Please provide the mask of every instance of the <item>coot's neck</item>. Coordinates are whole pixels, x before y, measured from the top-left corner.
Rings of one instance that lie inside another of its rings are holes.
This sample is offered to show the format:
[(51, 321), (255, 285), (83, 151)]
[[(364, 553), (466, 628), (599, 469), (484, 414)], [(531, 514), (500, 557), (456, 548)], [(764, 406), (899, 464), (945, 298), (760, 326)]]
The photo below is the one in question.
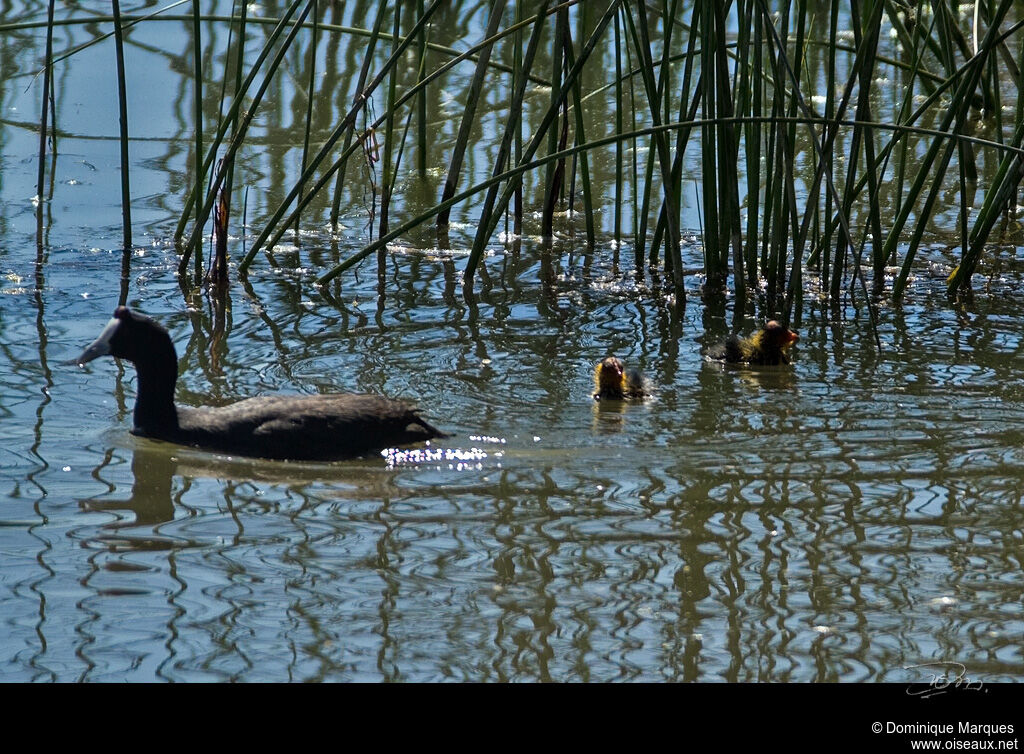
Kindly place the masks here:
[(138, 378), (137, 395), (134, 413), (134, 434), (152, 437), (163, 437), (178, 430), (178, 418), (174, 403), (174, 394), (177, 375), (177, 358), (173, 344), (165, 331), (157, 334), (150, 346), (150, 352), (135, 362)]

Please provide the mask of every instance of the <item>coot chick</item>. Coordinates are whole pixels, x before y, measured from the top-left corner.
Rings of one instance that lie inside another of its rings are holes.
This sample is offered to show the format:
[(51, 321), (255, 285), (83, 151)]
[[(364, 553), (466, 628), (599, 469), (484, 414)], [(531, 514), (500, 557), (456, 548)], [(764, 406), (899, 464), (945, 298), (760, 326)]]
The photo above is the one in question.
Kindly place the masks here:
[(790, 363), (786, 351), (799, 338), (797, 334), (775, 320), (771, 320), (758, 332), (749, 338), (743, 339), (734, 334), (724, 343), (709, 349), (708, 357), (715, 360), (720, 360), (730, 363), (770, 366)]
[(641, 373), (634, 369), (627, 372), (622, 361), (615, 357), (609, 356), (602, 360), (595, 368), (595, 392), (592, 397), (596, 400), (625, 400), (633, 398), (643, 398), (647, 393)]
[(133, 434), (228, 454), (275, 459), (312, 460), (333, 460), (358, 456), (390, 446), (409, 444), (447, 436), (422, 419), (414, 408), (403, 402), (365, 394), (335, 394), (304, 396), (278, 396), (250, 398), (224, 407), (179, 408), (173, 403), (178, 359), (168, 331), (150, 318), (119, 306), (101, 334), (77, 359), (79, 366), (105, 354), (133, 362), (138, 378)]

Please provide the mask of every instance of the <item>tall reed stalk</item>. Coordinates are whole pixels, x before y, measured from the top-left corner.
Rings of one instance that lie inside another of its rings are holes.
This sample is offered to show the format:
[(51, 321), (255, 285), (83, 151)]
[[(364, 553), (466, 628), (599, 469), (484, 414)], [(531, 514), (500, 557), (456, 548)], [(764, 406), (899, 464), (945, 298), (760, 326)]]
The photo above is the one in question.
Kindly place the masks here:
[[(669, 277), (677, 303), (685, 303), (689, 274), (699, 271), (710, 302), (732, 292), (737, 315), (754, 300), (767, 316), (798, 317), (805, 289), (834, 304), (849, 297), (866, 301), (873, 320), (880, 296), (903, 297), (923, 243), (943, 236), (960, 261), (948, 280), (951, 294), (966, 287), (1017, 198), (1024, 171), (1024, 109), (1020, 96), (1024, 21), (1012, 0), (977, 3), (972, 17), (957, 13), (959, 4), (832, 0), (671, 0), (653, 5), (640, 0), (487, 2), (485, 18), (467, 23), (469, 37), (448, 47), (437, 43), (435, 22), (469, 8), (461, 2), (378, 3), (362, 13), (369, 28), (343, 28), (321, 20), (326, 2), (288, 0), (277, 18), (248, 19), (244, 6), (228, 17), (205, 14), (195, 0), (189, 17), (162, 13), (121, 18), (117, 0), (112, 0), (121, 100), (126, 249), (130, 244), (128, 137), (122, 50), (124, 25), (189, 19), (194, 43), (194, 179), (177, 228), (184, 271), (221, 192), (233, 193), (232, 167), (260, 150), (249, 129), (268, 89), (291, 82), (285, 61), (305, 59), (308, 72), (299, 168), (257, 220), (258, 235), (239, 266), (244, 271), (289, 228), (318, 225), (323, 211), (334, 225), (362, 175), (348, 164), (368, 143), (382, 141), (381, 234), (318, 276), (325, 283), (424, 224), (450, 225), (453, 212), (471, 221), (463, 278), (471, 286), (489, 252), (502, 250), (495, 231), (511, 206), (516, 234), (522, 233), (528, 206), (537, 209), (539, 232), (548, 238), (573, 229), (581, 208), (587, 246), (618, 259), (621, 246), (631, 244), (637, 273), (653, 266)], [(203, 83), (214, 75), (204, 69), (204, 25), (235, 24), (240, 31), (234, 92), (216, 120), (204, 128)], [(343, 39), (360, 69), (345, 91), (318, 91), (318, 48), (337, 49)], [(430, 185), (431, 168), (448, 167), (429, 207), (402, 200), (401, 157), (411, 131), (419, 185)], [(428, 124), (428, 105), (442, 92), (455, 94), (445, 127)], [(268, 29), (262, 49), (251, 58), (244, 53), (245, 25), (259, 22)], [(978, 165), (989, 159), (999, 166), (979, 195)], [(943, 212), (957, 219), (937, 235), (935, 221)], [(879, 96), (890, 81), (902, 89), (891, 101)], [(696, 183), (699, 214), (684, 201)], [(699, 229), (700, 243), (692, 248), (682, 240)], [(497, 118), (499, 133), (477, 136)], [(451, 143), (434, 137), (451, 125)], [(611, 163), (603, 181), (594, 165)]]
[(115, 50), (119, 112), (119, 135), (121, 166), (120, 174), (121, 178), (122, 208), (123, 248), (124, 254), (130, 255), (132, 244), (131, 209), (130, 172), (128, 128), (127, 89), (125, 71), (123, 29), (120, 15), (119, 0), (112, 0), (112, 4), (115, 38)]

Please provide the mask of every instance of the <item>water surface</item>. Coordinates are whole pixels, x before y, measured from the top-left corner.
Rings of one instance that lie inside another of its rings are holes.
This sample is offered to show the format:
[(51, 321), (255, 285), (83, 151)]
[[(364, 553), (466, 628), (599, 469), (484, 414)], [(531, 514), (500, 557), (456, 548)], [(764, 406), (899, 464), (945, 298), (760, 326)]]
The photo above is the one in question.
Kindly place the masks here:
[[(246, 284), (233, 280), (229, 309), (221, 318), (201, 290), (183, 295), (175, 274), (179, 257), (169, 243), (187, 170), (187, 84), (178, 80), (168, 38), (187, 50), (187, 26), (166, 24), (158, 44), (139, 33), (128, 50), (138, 62), (158, 60), (176, 98), (160, 99), (152, 85), (136, 87), (132, 175), (137, 226), (127, 302), (168, 326), (181, 358), (178, 402), (197, 406), (276, 392), (368, 391), (409, 398), (451, 436), (428, 448), (325, 465), (229, 458), (130, 436), (136, 381), (130, 365), (102, 359), (82, 369), (70, 363), (101, 329), (117, 303), (121, 288), (119, 183), (111, 104), (83, 87), (107, 62), (109, 47), (62, 68), (65, 126), (41, 245), (35, 236), (33, 92), (20, 83), (4, 91), (4, 107), (24, 115), (3, 125), (0, 250), (0, 664), (6, 681), (927, 681), (912, 665), (954, 660), (985, 681), (1023, 679), (1024, 577), (1021, 570), (1024, 389), (1021, 317), (1024, 252), (1006, 247), (976, 276), (974, 297), (952, 305), (941, 293), (956, 253), (928, 247), (904, 305), (880, 307), (878, 351), (861, 300), (819, 305), (810, 279), (791, 368), (752, 371), (704, 361), (700, 349), (726, 334), (734, 317), (703, 306), (699, 277), (687, 278), (688, 306), (678, 309), (656, 276), (634, 270), (630, 248), (615, 265), (609, 236), (590, 254), (565, 228), (552, 243), (532, 235), (493, 249), (474, 297), (462, 296), (466, 228), (454, 227), (451, 251), (425, 244), (396, 247), (321, 291), (312, 280), (367, 241), (366, 208), (354, 186), (340, 238), (314, 227), (300, 249), (287, 244), (258, 259)], [(592, 366), (609, 352), (644, 370), (655, 393), (642, 403), (594, 402)], [(241, 165), (258, 206), (281, 187), (281, 165), (295, 153), (268, 124), (268, 156), (251, 153)], [(760, 313), (752, 307), (740, 325), (753, 330)], [(690, 242), (683, 253), (697, 267), (700, 247)], [(232, 254), (252, 239), (236, 232)], [(410, 176), (409, 194), (425, 187)]]

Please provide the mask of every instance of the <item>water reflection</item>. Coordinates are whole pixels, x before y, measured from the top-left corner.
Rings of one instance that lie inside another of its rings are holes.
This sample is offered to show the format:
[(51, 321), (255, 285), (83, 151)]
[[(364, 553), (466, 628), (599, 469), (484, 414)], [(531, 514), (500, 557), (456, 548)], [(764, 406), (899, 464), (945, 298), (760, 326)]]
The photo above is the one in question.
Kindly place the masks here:
[[(992, 679), (1023, 676), (1014, 646), (1024, 588), (1017, 551), (1022, 530), (1019, 470), (1024, 464), (1024, 383), (1013, 368), (1021, 348), (1013, 300), (1004, 295), (976, 299), (967, 321), (922, 295), (885, 323), (886, 354), (873, 357), (867, 329), (848, 319), (840, 347), (829, 315), (810, 309), (790, 368), (731, 368), (701, 359), (699, 325), (595, 262), (589, 276), (564, 266), (548, 290), (517, 281), (541, 268), (543, 251), (523, 247), (516, 267), (493, 265), (490, 290), (460, 297), (448, 260), (420, 261), (422, 279), (380, 310), (381, 328), (350, 302), (374, 299), (380, 281), (372, 274), (339, 299), (283, 304), (257, 277), (250, 281), (260, 301), (240, 297), (223, 317), (205, 306), (183, 312), (178, 292), (148, 297), (150, 312), (168, 319), (184, 348), (182, 402), (203, 403), (266, 390), (377, 387), (415, 397), (448, 420), (455, 437), (419, 456), (328, 464), (278, 464), (232, 459), (128, 436), (134, 377), (124, 374), (111, 398), (109, 374), (52, 373), (49, 403), (39, 404), (37, 349), (8, 351), (9, 388), (0, 404), (13, 434), (4, 474), (11, 511), (0, 531), (10, 576), (11, 632), (28, 650), (11, 659), (19, 678), (222, 680), (906, 680), (902, 666), (935, 657), (959, 656)], [(656, 388), (652, 399), (634, 403), (592, 400), (592, 366), (610, 348), (642, 366)], [(46, 347), (76, 350), (92, 332), (96, 303), (76, 307), (89, 333), (52, 327)], [(41, 459), (27, 486), (18, 471), (31, 458)]]
[(593, 406), (594, 419), (593, 424), (594, 431), (603, 434), (612, 434), (622, 432), (627, 426), (627, 412), (636, 407), (623, 400), (595, 400)]
[[(133, 480), (130, 497), (122, 500), (90, 499), (80, 501), (83, 510), (127, 512), (132, 516), (101, 525), (102, 536), (96, 538), (98, 542), (108, 541), (112, 537), (119, 536), (120, 530), (138, 527), (156, 528), (161, 524), (174, 519), (174, 501), (172, 497), (172, 480), (177, 471), (178, 463), (176, 458), (157, 444), (140, 440), (132, 453), (131, 470)], [(95, 478), (103, 478), (105, 469), (114, 459), (114, 451), (108, 451), (102, 462), (93, 472)]]
[[(644, 267), (644, 251), (603, 238), (595, 251), (576, 243), (570, 218), (548, 239), (517, 237), (491, 247), (474, 290), (464, 286), (461, 275), (473, 228), (456, 217), (446, 236), (413, 238), (318, 289), (315, 275), (359, 250), (368, 225), (358, 179), (341, 191), (345, 234), (312, 229), (266, 253), (222, 300), (181, 284), (169, 237), (187, 178), (191, 83), (177, 74), (139, 131), (137, 216), (149, 241), (132, 252), (130, 277), (121, 278), (120, 228), (116, 173), (90, 100), (50, 168), (66, 210), (18, 211), (35, 191), (36, 128), (2, 123), (5, 163), (0, 328), (3, 514), (0, 518), (5, 680), (132, 680), (909, 681), (908, 664), (955, 659), (986, 680), (1024, 679), (1021, 471), (1024, 465), (1024, 342), (1020, 328), (1024, 256), (1011, 247), (993, 254), (972, 295), (950, 307), (942, 288), (954, 257), (943, 248), (921, 249), (922, 268), (900, 308), (879, 307), (881, 351), (855, 301), (820, 302), (810, 271), (791, 368), (735, 369), (701, 359), (702, 346), (763, 322), (764, 302), (756, 290), (746, 307), (701, 289), (699, 277), (687, 274), (689, 309), (676, 305), (669, 282)], [(270, 392), (369, 391), (413, 399), (455, 436), (416, 453), (333, 464), (272, 463), (228, 458), (129, 436), (135, 376), (120, 370), (112, 393), (109, 372), (55, 366), (74, 356), (127, 292), (128, 302), (169, 325), (182, 357), (178, 400), (202, 406)], [(275, 203), (292, 167), (290, 114), (302, 112), (306, 99), (288, 87), (261, 124), (265, 144), (240, 160), (240, 179), (253, 185), (253, 214)], [(642, 369), (656, 389), (649, 401), (593, 401), (593, 364), (610, 351)], [(350, 90), (362, 62), (347, 45), (326, 55), (321, 131), (328, 131), (344, 101), (325, 94)], [(183, 35), (178, 54), (148, 48), (133, 34), (140, 67), (182, 71), (191, 52)], [(437, 194), (431, 177), (409, 176), (407, 213)], [(60, 69), (65, 93), (97, 72), (84, 66)], [(703, 252), (692, 233), (683, 251), (688, 269), (698, 266)], [(344, 21), (355, 6), (331, 4), (331, 19)], [(478, 173), (491, 165), (477, 152), (469, 157)]]

